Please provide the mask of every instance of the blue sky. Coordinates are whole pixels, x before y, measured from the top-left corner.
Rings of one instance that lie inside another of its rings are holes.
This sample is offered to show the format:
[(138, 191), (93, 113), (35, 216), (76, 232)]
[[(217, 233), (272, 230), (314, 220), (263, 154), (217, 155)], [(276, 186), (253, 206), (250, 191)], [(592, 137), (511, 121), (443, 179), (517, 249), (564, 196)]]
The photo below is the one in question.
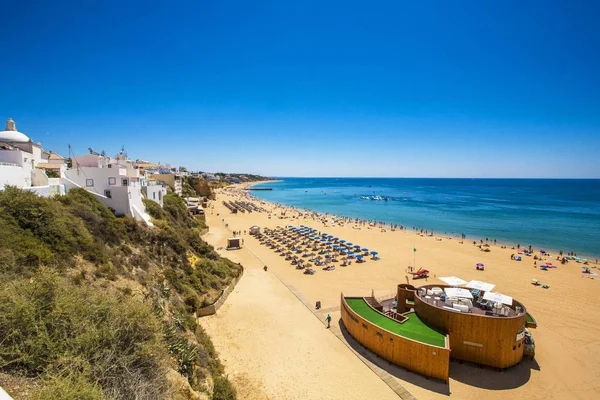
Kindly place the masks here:
[(0, 98), (0, 119), (13, 118), (19, 129), (48, 149), (66, 155), (68, 142), (78, 155), (90, 147), (113, 154), (124, 145), (131, 157), (183, 165), (193, 169), (285, 176), (549, 177), (599, 177), (598, 152), (600, 145), (600, 1), (566, 1), (378, 1), (207, 1), (171, 2), (99, 1), (69, 2), (17, 1), (3, 7), (0, 27), (2, 94)]

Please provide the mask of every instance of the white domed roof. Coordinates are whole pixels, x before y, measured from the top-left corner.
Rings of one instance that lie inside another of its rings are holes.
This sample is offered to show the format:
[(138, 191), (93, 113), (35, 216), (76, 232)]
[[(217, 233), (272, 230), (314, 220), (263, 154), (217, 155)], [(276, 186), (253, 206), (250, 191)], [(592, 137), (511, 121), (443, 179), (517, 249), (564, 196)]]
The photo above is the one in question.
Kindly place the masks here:
[(16, 130), (16, 125), (10, 117), (6, 122), (6, 129), (0, 132), (0, 141), (5, 142), (28, 142), (30, 141), (29, 137), (22, 133)]

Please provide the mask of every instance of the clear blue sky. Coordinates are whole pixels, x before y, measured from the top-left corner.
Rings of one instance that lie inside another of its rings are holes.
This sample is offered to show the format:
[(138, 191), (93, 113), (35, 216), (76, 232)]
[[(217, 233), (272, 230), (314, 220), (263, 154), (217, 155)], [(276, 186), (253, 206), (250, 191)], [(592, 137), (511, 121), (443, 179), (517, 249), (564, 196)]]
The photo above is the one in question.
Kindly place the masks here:
[(209, 171), (244, 172), (283, 176), (415, 176), (464, 177), (600, 177), (600, 1), (284, 1), (139, 1), (43, 1), (4, 2), (0, 27), (1, 75), (0, 118), (12, 117), (20, 130), (49, 149), (66, 155), (68, 142), (78, 154), (91, 147), (114, 155), (123, 144), (131, 156)]

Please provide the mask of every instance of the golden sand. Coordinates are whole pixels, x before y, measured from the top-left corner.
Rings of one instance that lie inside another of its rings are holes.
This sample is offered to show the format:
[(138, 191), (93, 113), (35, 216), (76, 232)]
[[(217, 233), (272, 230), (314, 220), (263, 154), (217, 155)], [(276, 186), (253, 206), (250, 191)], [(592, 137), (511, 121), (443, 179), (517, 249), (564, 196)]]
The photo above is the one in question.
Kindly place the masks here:
[[(538, 328), (531, 330), (536, 344), (536, 360), (524, 360), (518, 365), (503, 372), (467, 364), (451, 362), (449, 384), (426, 379), (416, 374), (390, 367), (395, 379), (418, 399), (436, 399), (450, 397), (458, 399), (504, 399), (521, 398), (544, 399), (600, 399), (600, 379), (595, 368), (600, 368), (600, 305), (595, 296), (600, 290), (600, 282), (581, 274), (582, 265), (573, 261), (563, 266), (550, 256), (542, 262), (553, 261), (559, 267), (545, 272), (534, 267), (532, 258), (524, 256), (522, 263), (509, 259), (515, 251), (492, 245), (488, 254), (470, 243), (460, 244), (458, 239), (422, 236), (406, 231), (382, 231), (376, 228), (326, 225), (319, 220), (290, 218), (298, 213), (287, 212), (285, 220), (278, 218), (284, 208), (258, 201), (253, 201), (272, 212), (233, 214), (222, 205), (222, 200), (247, 200), (242, 184), (230, 189), (221, 190), (207, 211), (207, 221), (211, 229), (204, 239), (216, 247), (224, 247), (232, 231), (246, 231), (253, 225), (272, 228), (289, 225), (306, 225), (379, 252), (381, 260), (323, 271), (319, 266), (315, 275), (305, 275), (250, 235), (243, 235), (244, 249), (231, 251), (219, 250), (220, 254), (244, 265), (246, 272), (218, 314), (199, 320), (210, 335), (243, 399), (398, 399), (397, 395), (339, 339), (325, 328), (320, 320), (290, 291), (290, 287), (301, 294), (311, 305), (320, 300), (324, 309), (333, 308), (331, 315), (335, 324), (339, 324), (339, 298), (341, 291), (346, 295), (394, 294), (397, 283), (406, 283), (406, 267), (413, 264), (413, 248), (417, 248), (416, 267), (424, 267), (432, 272), (427, 283), (443, 283), (435, 277), (453, 275), (468, 281), (474, 279), (496, 284), (495, 290), (513, 297), (522, 303), (537, 320)], [(550, 289), (531, 285), (532, 279), (538, 279)], [(485, 263), (485, 271), (476, 271), (475, 263)], [(409, 281), (417, 287), (423, 280)], [(264, 265), (270, 266), (267, 272), (262, 269)]]

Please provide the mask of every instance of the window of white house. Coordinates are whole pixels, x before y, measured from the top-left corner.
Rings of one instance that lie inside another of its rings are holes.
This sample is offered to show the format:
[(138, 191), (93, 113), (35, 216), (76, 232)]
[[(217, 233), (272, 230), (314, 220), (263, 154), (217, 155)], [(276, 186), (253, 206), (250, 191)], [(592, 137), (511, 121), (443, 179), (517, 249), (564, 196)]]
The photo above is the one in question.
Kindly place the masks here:
[(122, 186), (128, 186), (128, 179), (122, 179)]
[(116, 178), (112, 177), (109, 177), (108, 180), (109, 185), (115, 185), (116, 183)]
[(104, 193), (107, 198), (112, 198), (111, 193), (111, 191), (109, 190), (105, 190)]
[(86, 187), (92, 187), (94, 186), (94, 182), (93, 179), (86, 179)]
[(156, 198), (156, 192), (151, 193), (153, 194), (153, 200), (157, 199)]

